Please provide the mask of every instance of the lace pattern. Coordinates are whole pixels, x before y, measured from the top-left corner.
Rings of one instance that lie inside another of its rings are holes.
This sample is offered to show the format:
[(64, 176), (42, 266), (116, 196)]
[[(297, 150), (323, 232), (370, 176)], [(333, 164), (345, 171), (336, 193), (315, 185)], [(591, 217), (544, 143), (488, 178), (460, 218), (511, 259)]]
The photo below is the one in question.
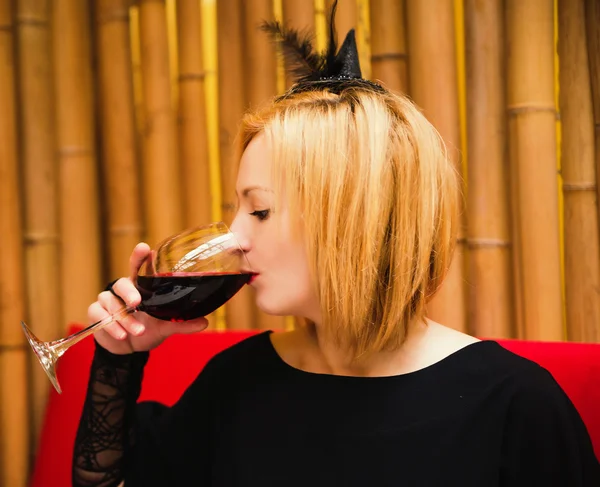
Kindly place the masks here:
[(143, 370), (150, 353), (145, 352), (123, 355), (116, 355), (109, 352), (96, 343), (96, 349), (91, 367), (91, 372), (85, 401), (75, 441), (72, 472), (73, 487), (117, 487), (124, 478), (128, 452), (134, 444), (134, 422), (137, 401), (141, 388)]

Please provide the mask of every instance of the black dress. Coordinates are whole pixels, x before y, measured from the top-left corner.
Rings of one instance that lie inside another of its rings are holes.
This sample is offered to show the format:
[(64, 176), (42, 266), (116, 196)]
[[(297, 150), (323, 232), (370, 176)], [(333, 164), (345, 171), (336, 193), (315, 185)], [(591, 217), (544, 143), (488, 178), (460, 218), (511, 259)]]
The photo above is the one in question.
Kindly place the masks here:
[(92, 366), (90, 383), (74, 449), (73, 486), (116, 486), (124, 478), (126, 487), (228, 486), (294, 487), (437, 486), (485, 487), (500, 486), (530, 486), (600, 487), (600, 466), (594, 454), (587, 430), (572, 403), (545, 369), (504, 349), (494, 341), (477, 342), (422, 370), (398, 376), (374, 378), (345, 377), (299, 371), (283, 362), (271, 344), (268, 331), (245, 340), (214, 356), (173, 408), (154, 403), (136, 403), (147, 353), (116, 356), (97, 346)]

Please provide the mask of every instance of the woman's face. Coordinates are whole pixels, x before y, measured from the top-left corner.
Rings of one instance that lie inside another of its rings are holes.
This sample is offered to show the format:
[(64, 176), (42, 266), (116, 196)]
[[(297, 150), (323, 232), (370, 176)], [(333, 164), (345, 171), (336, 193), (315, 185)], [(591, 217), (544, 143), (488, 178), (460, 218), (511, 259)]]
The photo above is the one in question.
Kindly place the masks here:
[(258, 275), (251, 281), (251, 286), (255, 289), (257, 306), (267, 314), (305, 317), (316, 322), (321, 321), (317, 297), (310, 280), (308, 261), (302, 239), (298, 237), (294, 238), (294, 231), (301, 222), (291, 220), (284, 200), (280, 208), (273, 212), (273, 205), (275, 201), (271, 176), (271, 158), (266, 139), (263, 134), (259, 134), (250, 143), (242, 155), (238, 175), (236, 189), (239, 205), (231, 230), (235, 232), (253, 270)]

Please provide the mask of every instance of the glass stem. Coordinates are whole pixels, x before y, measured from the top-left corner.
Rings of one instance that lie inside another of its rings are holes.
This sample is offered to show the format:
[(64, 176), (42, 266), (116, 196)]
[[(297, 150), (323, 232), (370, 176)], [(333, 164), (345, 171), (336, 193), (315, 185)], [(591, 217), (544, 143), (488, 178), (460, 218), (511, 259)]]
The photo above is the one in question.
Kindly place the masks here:
[(67, 337), (50, 342), (48, 345), (57, 358), (63, 355), (66, 350), (71, 346), (75, 344), (104, 327), (126, 315), (137, 311), (137, 307), (126, 306), (120, 309), (111, 315)]

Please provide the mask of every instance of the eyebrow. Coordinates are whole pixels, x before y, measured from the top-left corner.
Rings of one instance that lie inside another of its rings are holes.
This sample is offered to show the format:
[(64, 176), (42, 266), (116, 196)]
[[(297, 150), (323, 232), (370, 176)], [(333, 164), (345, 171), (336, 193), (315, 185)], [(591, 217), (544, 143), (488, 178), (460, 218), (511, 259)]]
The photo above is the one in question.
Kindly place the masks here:
[(259, 190), (263, 191), (272, 192), (272, 190), (268, 188), (261, 186), (250, 186), (246, 188), (245, 188), (242, 193), (243, 197), (247, 197), (249, 193), (255, 190)]

